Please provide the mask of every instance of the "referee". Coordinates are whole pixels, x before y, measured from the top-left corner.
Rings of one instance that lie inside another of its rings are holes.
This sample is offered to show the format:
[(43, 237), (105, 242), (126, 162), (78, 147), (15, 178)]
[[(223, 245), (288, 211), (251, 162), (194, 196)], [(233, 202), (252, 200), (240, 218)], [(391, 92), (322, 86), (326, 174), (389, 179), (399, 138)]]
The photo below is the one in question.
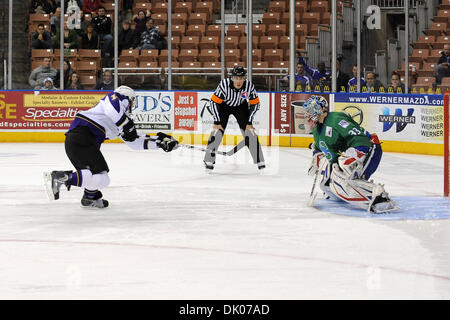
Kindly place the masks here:
[(260, 106), (258, 97), (253, 84), (246, 78), (246, 72), (244, 68), (240, 66), (235, 66), (232, 71), (231, 78), (222, 79), (210, 100), (210, 106), (214, 121), (213, 130), (208, 140), (208, 144), (207, 148), (211, 152), (206, 152), (204, 160), (206, 170), (213, 170), (215, 162), (215, 152), (221, 143), (230, 115), (233, 115), (236, 119), (243, 135), (247, 147), (248, 147), (254, 162), (260, 170), (265, 168), (265, 164), (262, 150), (253, 126), (254, 117)]

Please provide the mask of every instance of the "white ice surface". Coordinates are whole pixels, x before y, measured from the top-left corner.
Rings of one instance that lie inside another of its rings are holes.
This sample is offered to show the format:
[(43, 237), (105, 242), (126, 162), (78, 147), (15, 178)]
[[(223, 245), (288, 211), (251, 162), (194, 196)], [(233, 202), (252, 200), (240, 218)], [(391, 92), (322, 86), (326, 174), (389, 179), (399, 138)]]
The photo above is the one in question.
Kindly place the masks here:
[[(0, 144), (0, 299), (450, 299), (450, 220), (384, 220), (347, 216), (307, 207), (306, 203), (313, 179), (305, 174), (310, 163), (310, 151), (305, 149), (277, 148), (264, 148), (268, 168), (263, 176), (258, 174), (245, 148), (232, 157), (218, 157), (214, 174), (204, 174), (201, 151), (182, 149), (167, 154), (160, 150), (136, 152), (121, 144), (106, 144), (101, 147), (110, 168), (111, 185), (102, 191), (111, 206), (103, 210), (87, 210), (80, 207), (82, 190), (74, 187), (69, 193), (63, 188), (60, 200), (49, 202), (42, 186), (43, 171), (73, 169), (61, 143), (50, 144)], [(383, 183), (392, 197), (441, 197), (443, 188), (443, 157), (385, 153), (380, 166), (372, 179)]]

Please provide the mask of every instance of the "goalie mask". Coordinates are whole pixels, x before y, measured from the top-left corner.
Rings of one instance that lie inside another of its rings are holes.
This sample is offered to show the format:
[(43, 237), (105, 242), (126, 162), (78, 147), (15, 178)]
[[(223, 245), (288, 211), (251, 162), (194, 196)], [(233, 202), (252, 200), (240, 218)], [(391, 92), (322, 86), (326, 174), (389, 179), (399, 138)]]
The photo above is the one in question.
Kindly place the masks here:
[(320, 96), (312, 96), (304, 103), (303, 107), (305, 111), (305, 115), (311, 128), (312, 129), (319, 119), (323, 113), (327, 111), (328, 105), (326, 99)]
[(127, 86), (122, 86), (124, 85), (120, 86), (115, 90), (113, 91), (127, 98), (129, 102), (129, 107), (126, 111), (127, 114), (130, 115), (135, 102), (136, 96), (136, 94), (133, 89)]

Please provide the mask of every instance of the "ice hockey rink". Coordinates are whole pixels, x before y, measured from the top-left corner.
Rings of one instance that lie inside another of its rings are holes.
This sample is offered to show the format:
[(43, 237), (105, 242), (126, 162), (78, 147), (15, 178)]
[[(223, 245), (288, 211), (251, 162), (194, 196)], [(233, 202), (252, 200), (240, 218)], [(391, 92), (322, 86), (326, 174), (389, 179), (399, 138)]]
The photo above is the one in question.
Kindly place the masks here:
[[(393, 153), (385, 153), (379, 168), (372, 178), (381, 183), (401, 208), (397, 213), (374, 215), (350, 208), (344, 204), (318, 199), (316, 208), (306, 207), (313, 179), (306, 174), (311, 156), (308, 149), (264, 147), (267, 167), (263, 175), (258, 173), (246, 149), (241, 150), (233, 156), (217, 156), (216, 168), (212, 174), (206, 174), (202, 166), (202, 151), (181, 148), (167, 154), (162, 151), (133, 151), (123, 144), (103, 144), (102, 149), (110, 168), (111, 185), (103, 190), (104, 198), (110, 201), (110, 207), (101, 211), (80, 208), (82, 189), (63, 190), (59, 201), (48, 201), (44, 190), (42, 175), (44, 171), (73, 169), (61, 143), (5, 144), (0, 145), (0, 299), (285, 299), (450, 299), (450, 200), (443, 198), (443, 157)], [(221, 146), (222, 150), (228, 150), (231, 146)]]

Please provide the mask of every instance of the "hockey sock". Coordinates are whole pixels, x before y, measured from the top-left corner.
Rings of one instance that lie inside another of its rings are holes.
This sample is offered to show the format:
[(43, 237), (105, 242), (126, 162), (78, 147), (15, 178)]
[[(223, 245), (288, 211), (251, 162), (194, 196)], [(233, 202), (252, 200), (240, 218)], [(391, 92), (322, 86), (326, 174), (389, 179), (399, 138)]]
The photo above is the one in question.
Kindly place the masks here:
[(264, 157), (263, 155), (261, 146), (258, 140), (258, 137), (254, 131), (248, 130), (244, 132), (244, 137), (246, 144), (248, 147), (254, 163), (260, 165), (260, 164), (264, 164)]
[(80, 187), (82, 184), (82, 176), (81, 171), (76, 171), (72, 173), (71, 181), (70, 184), (74, 186)]
[(93, 190), (102, 189), (108, 186), (110, 182), (110, 179), (107, 173), (108, 172), (103, 172), (96, 174), (92, 174), (91, 170), (84, 169), (79, 172), (81, 177), (80, 182), (81, 180), (81, 184), (80, 186), (85, 188), (89, 190)]
[(207, 149), (211, 151), (205, 153), (204, 162), (213, 163), (215, 163), (215, 152), (219, 146), (222, 140), (224, 132), (221, 130), (216, 130), (212, 131), (208, 141)]

